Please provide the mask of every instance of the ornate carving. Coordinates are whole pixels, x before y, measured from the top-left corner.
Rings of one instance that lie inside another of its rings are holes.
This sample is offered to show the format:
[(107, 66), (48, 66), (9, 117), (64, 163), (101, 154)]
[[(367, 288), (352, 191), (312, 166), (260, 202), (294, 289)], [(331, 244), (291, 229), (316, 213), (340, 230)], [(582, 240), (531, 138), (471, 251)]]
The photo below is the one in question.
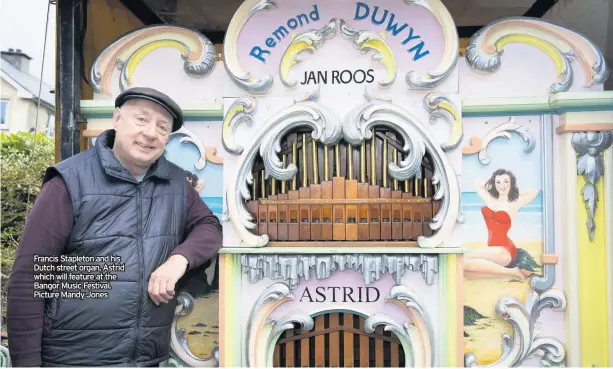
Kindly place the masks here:
[(451, 128), (451, 135), (449, 141), (440, 145), (444, 151), (451, 151), (458, 147), (463, 138), (463, 127), (460, 112), (452, 102), (446, 97), (442, 95), (433, 93), (430, 93), (424, 97), (424, 103), (425, 109), (430, 113), (430, 123), (433, 124), (439, 119), (447, 120)]
[(10, 357), (9, 350), (8, 348), (4, 346), (0, 346), (0, 367), (11, 367), (11, 361)]
[(464, 147), (462, 151), (463, 155), (472, 155), (478, 153), (478, 157), (481, 164), (487, 165), (492, 161), (487, 150), (488, 147), (491, 142), (498, 138), (502, 138), (511, 139), (511, 133), (514, 133), (520, 136), (527, 144), (523, 152), (530, 153), (534, 150), (536, 143), (527, 126), (519, 125), (515, 122), (515, 117), (510, 117), (508, 122), (500, 124), (488, 132), (482, 140), (476, 137), (471, 137), (469, 147)]
[(255, 283), (265, 278), (286, 281), (291, 289), (295, 289), (302, 279), (309, 280), (314, 268), (317, 281), (329, 278), (334, 272), (349, 269), (361, 272), (366, 286), (378, 280), (386, 273), (393, 275), (397, 284), (401, 284), (403, 276), (409, 271), (421, 272), (422, 276), (429, 286), (434, 282), (434, 274), (438, 272), (438, 257), (423, 254), (417, 255), (383, 255), (379, 254), (315, 255), (250, 255), (241, 255), (242, 272), (246, 274), (250, 283)]
[(289, 164), (285, 169), (278, 155), (280, 148), (280, 140), (286, 133), (299, 126), (307, 126), (313, 128), (312, 138), (326, 145), (331, 145), (339, 141), (342, 135), (341, 122), (333, 111), (314, 102), (302, 102), (291, 106), (274, 115), (259, 129), (249, 147), (246, 154), (242, 156), (237, 166), (236, 182), (231, 182), (226, 189), (226, 195), (230, 219), (235, 229), (244, 242), (251, 246), (264, 246), (268, 241), (268, 235), (257, 236), (247, 230), (254, 228), (253, 217), (246, 208), (243, 200), (249, 200), (251, 196), (247, 185), (253, 183), (253, 177), (251, 169), (258, 153), (262, 156), (265, 168), (266, 179), (272, 176), (279, 180), (289, 180), (297, 173), (297, 167), (293, 164)]
[(421, 236), (417, 239), (419, 247), (439, 247), (450, 236), (459, 213), (459, 202), (460, 196), (458, 179), (444, 154), (438, 145), (434, 145), (434, 140), (418, 121), (407, 111), (394, 104), (381, 101), (370, 101), (356, 108), (349, 112), (343, 125), (343, 134), (345, 141), (353, 145), (359, 145), (363, 140), (372, 138), (372, 128), (378, 126), (385, 126), (394, 130), (399, 133), (405, 143), (402, 152), (409, 154), (398, 166), (391, 161), (388, 166), (389, 173), (394, 179), (405, 180), (421, 176), (420, 169), (422, 159), (427, 149), (433, 159), (433, 169), (432, 184), (440, 184), (432, 200), (442, 200), (440, 210), (433, 218), (429, 228), (437, 232), (430, 237)]
[(356, 30), (346, 24), (344, 20), (340, 19), (340, 33), (350, 40), (351, 40), (354, 47), (360, 50), (363, 55), (370, 50), (374, 50), (373, 60), (378, 61), (385, 67), (386, 73), (386, 79), (382, 81), (377, 82), (380, 87), (388, 87), (396, 80), (396, 62), (390, 47), (383, 36), (372, 31), (364, 30)]
[(270, 0), (245, 0), (235, 13), (227, 29), (223, 44), (224, 65), (231, 80), (238, 86), (253, 94), (266, 93), (272, 88), (273, 82), (273, 78), (270, 74), (258, 79), (242, 69), (238, 60), (237, 50), (239, 37), (243, 27), (252, 16), (258, 12), (264, 10), (268, 10), (276, 7), (276, 1)]
[(434, 333), (431, 320), (423, 304), (415, 292), (404, 285), (400, 285), (393, 286), (390, 292), (390, 297), (385, 300), (400, 307), (409, 317), (411, 322), (410, 324), (413, 329), (407, 330), (413, 344), (415, 363), (415, 367), (433, 367), (435, 359), (435, 350)]
[(332, 18), (326, 25), (319, 29), (315, 30), (310, 30), (302, 33), (297, 36), (293, 36), (290, 43), (281, 59), (279, 70), (280, 79), (285, 86), (291, 88), (295, 87), (299, 82), (295, 80), (291, 80), (289, 75), (292, 68), (300, 62), (300, 53), (307, 51), (314, 52), (321, 47), (322, 47), (326, 40), (331, 39), (336, 35), (336, 19)]
[(241, 124), (244, 123), (250, 126), (253, 124), (253, 114), (256, 108), (256, 100), (250, 96), (245, 96), (234, 101), (228, 110), (224, 119), (222, 131), (222, 142), (225, 150), (234, 155), (240, 155), (243, 151), (243, 147), (239, 145), (235, 145), (234, 138), (237, 127)]
[(206, 166), (207, 160), (206, 154), (207, 150), (198, 136), (183, 126), (180, 129), (170, 134), (170, 139), (174, 136), (182, 136), (179, 141), (182, 143), (191, 143), (195, 145), (199, 152), (200, 156), (199, 160), (193, 166), (198, 170), (202, 170)]
[(303, 312), (297, 311), (292, 312), (284, 316), (277, 321), (273, 319), (268, 318), (273, 311), (279, 306), (286, 302), (291, 301), (295, 298), (290, 292), (289, 287), (283, 283), (276, 283), (271, 285), (262, 292), (253, 306), (249, 316), (247, 324), (246, 347), (246, 366), (253, 367), (272, 367), (272, 352), (271, 348), (283, 331), (293, 328), (293, 323), (300, 323), (305, 329), (309, 330), (313, 328), (314, 323), (311, 317)]
[(585, 87), (604, 83), (609, 73), (603, 55), (594, 44), (581, 35), (569, 30), (540, 19), (521, 17), (512, 17), (496, 21), (480, 29), (469, 41), (466, 50), (467, 63), (472, 68), (483, 72), (494, 73), (500, 68), (502, 51), (507, 44), (516, 42), (529, 44), (538, 48), (549, 55), (555, 63), (558, 74), (558, 80), (551, 85), (550, 92), (555, 93), (568, 90), (572, 83), (572, 69), (569, 63), (576, 57), (584, 72), (586, 80)]
[(177, 330), (178, 318), (191, 314), (194, 304), (194, 300), (192, 296), (185, 292), (181, 292), (177, 298), (178, 304), (175, 310), (175, 315), (171, 329), (171, 352), (169, 362), (169, 366), (180, 367), (217, 367), (219, 363), (218, 356), (218, 348), (215, 348), (211, 359), (202, 359), (194, 355), (189, 348), (185, 334), (185, 329)]
[(579, 154), (577, 160), (577, 174), (584, 177), (586, 181), (581, 191), (588, 215), (586, 226), (588, 228), (590, 240), (593, 241), (595, 229), (594, 217), (598, 200), (598, 194), (596, 185), (600, 178), (604, 173), (604, 162), (601, 153), (609, 148), (613, 142), (613, 132), (603, 131), (605, 132), (578, 132), (573, 134), (571, 143), (574, 150)]
[(374, 332), (377, 326), (383, 325), (385, 331), (393, 332), (400, 341), (404, 350), (406, 363), (406, 367), (420, 367), (419, 365), (415, 366), (415, 353), (416, 349), (409, 333), (410, 327), (409, 323), (405, 322), (401, 325), (388, 315), (377, 313), (367, 318), (364, 323), (364, 328), (366, 333), (370, 334)]
[(435, 17), (442, 28), (444, 35), (444, 54), (441, 61), (434, 70), (428, 72), (427, 76), (422, 77), (417, 75), (414, 71), (409, 71), (406, 76), (406, 80), (409, 86), (416, 88), (432, 88), (437, 86), (441, 83), (451, 74), (457, 63), (459, 50), (459, 40), (456, 26), (449, 12), (443, 3), (439, 0), (403, 0), (408, 5), (415, 5), (423, 7), (429, 10)]
[[(280, 150), (280, 139), (288, 132), (300, 126), (307, 126), (313, 129), (312, 138), (326, 145), (333, 145), (343, 138), (352, 145), (360, 145), (362, 141), (373, 138), (371, 130), (377, 126), (385, 126), (398, 132), (404, 141), (404, 146), (401, 151), (408, 155), (400, 164), (389, 163), (389, 173), (394, 179), (405, 180), (421, 176), (421, 163), (427, 149), (432, 155), (434, 169), (432, 179), (433, 184), (440, 184), (433, 198), (436, 202), (442, 199), (440, 211), (434, 215), (430, 228), (437, 232), (431, 237), (420, 236), (417, 240), (419, 247), (440, 247), (450, 236), (459, 213), (459, 202), (460, 196), (458, 179), (444, 154), (438, 145), (434, 145), (432, 138), (415, 117), (405, 110), (393, 104), (378, 100), (372, 100), (348, 112), (344, 125), (330, 109), (313, 102), (302, 102), (291, 106), (274, 115), (258, 130), (245, 155), (241, 157), (238, 166), (237, 181), (229, 185), (226, 190), (229, 217), (241, 240), (251, 247), (265, 246), (269, 240), (267, 235), (257, 236), (247, 230), (254, 228), (253, 217), (246, 208), (244, 201), (251, 198), (247, 185), (254, 183), (251, 169), (258, 153), (262, 156), (265, 169), (265, 179), (272, 177), (280, 181), (290, 180), (296, 175), (297, 169), (293, 163), (284, 168), (278, 154)], [(454, 221), (445, 221), (449, 218)]]
[[(541, 363), (545, 366), (559, 366), (563, 364), (566, 355), (564, 346), (558, 339), (551, 337), (541, 337), (536, 323), (543, 309), (550, 308), (556, 311), (564, 311), (566, 307), (566, 300), (564, 294), (557, 290), (550, 290), (540, 295), (532, 290), (528, 295), (525, 304), (513, 297), (506, 296), (501, 298), (496, 305), (497, 314), (506, 320), (510, 321), (513, 326), (513, 338), (506, 334), (503, 335), (502, 356), (495, 362), (486, 367), (519, 367), (525, 359), (535, 356), (541, 356)], [(473, 354), (465, 354), (465, 367), (483, 367), (477, 364), (477, 357)]]
[(111, 95), (110, 79), (114, 68), (121, 70), (119, 84), (121, 91), (131, 87), (133, 73), (140, 61), (154, 50), (165, 47), (171, 47), (179, 50), (184, 61), (183, 68), (186, 74), (193, 78), (204, 78), (212, 72), (217, 62), (217, 53), (213, 44), (203, 35), (190, 29), (178, 26), (158, 25), (144, 27), (123, 36), (106, 48), (95, 60), (91, 69), (91, 75), (92, 87), (96, 92)]

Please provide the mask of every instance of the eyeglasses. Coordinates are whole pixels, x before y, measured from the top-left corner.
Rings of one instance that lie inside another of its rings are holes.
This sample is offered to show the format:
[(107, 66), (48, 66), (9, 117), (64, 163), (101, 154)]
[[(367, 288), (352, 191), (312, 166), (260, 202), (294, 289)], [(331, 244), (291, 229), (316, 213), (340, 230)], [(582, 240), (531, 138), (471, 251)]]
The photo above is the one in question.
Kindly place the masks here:
[[(131, 117), (130, 121), (134, 123), (137, 127), (146, 127), (151, 124), (150, 120), (146, 117), (142, 115), (138, 115)], [(157, 134), (163, 137), (167, 137), (170, 132), (170, 128), (168, 124), (165, 124), (161, 122), (156, 122), (156, 130)]]

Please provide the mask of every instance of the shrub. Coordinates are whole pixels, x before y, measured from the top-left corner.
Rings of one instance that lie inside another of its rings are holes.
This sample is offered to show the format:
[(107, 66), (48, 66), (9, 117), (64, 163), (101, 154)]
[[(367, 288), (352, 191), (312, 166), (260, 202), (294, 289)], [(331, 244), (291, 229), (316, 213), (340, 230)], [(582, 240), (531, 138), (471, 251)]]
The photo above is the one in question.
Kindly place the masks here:
[(54, 164), (54, 141), (43, 134), (20, 132), (21, 133), (8, 134), (2, 133), (0, 137), (1, 143), (0, 149), (1, 225), (1, 280), (2, 330), (5, 331), (6, 309), (6, 283), (11, 272), (16, 252), (25, 223), (26, 216), (32, 207), (41, 187), (43, 176), (47, 167)]

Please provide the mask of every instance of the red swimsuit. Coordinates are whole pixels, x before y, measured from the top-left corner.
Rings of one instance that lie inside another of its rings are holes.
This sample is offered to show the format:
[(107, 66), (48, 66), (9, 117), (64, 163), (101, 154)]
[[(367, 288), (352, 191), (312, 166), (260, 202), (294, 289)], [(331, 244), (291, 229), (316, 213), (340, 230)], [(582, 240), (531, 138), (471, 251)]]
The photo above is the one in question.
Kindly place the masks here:
[(512, 240), (508, 237), (507, 233), (511, 227), (511, 218), (507, 212), (502, 210), (500, 211), (494, 211), (486, 206), (481, 209), (488, 231), (488, 246), (492, 247), (496, 246), (505, 248), (509, 253), (512, 259), (510, 265), (515, 264), (517, 255), (517, 249)]

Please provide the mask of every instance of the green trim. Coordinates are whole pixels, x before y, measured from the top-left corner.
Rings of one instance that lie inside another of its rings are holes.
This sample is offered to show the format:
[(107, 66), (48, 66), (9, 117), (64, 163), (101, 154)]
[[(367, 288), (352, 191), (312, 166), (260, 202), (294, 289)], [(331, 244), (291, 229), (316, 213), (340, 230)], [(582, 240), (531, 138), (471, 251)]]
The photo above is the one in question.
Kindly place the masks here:
[(363, 247), (340, 247), (336, 248), (326, 247), (248, 247), (234, 248), (224, 247), (219, 250), (219, 254), (354, 254), (444, 254), (464, 254), (463, 248), (431, 248), (409, 247), (371, 247), (365, 246)]
[[(111, 118), (114, 110), (114, 105), (112, 101), (81, 100), (80, 104), (81, 104), (80, 108), (81, 114), (84, 118), (95, 119), (100, 119)], [(185, 121), (203, 121), (223, 120), (223, 104), (206, 104), (211, 106), (209, 109), (187, 108), (183, 109), (183, 112)]]
[(448, 362), (447, 353), (447, 310), (445, 302), (447, 299), (447, 269), (448, 255), (441, 255), (438, 259), (439, 264), (438, 267), (437, 280), (439, 285), (438, 296), (438, 327), (439, 333), (435, 340), (437, 353), (436, 358), (437, 363), (433, 363), (433, 367), (446, 367)]
[(523, 115), (560, 114), (573, 112), (613, 111), (613, 91), (597, 91), (593, 92), (574, 92), (560, 93), (555, 95), (536, 97), (517, 97), (499, 98), (465, 99), (462, 102), (462, 117), (469, 117), (499, 116), (512, 115)]

